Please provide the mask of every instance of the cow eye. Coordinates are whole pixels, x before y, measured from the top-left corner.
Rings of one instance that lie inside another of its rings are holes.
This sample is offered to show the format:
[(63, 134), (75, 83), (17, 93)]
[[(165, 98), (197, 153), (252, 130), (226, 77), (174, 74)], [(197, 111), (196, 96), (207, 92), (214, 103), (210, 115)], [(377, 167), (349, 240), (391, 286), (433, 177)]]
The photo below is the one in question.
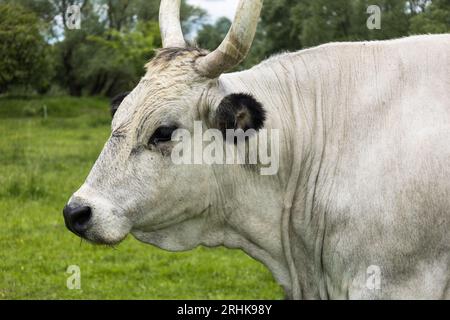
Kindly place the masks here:
[(157, 128), (149, 140), (149, 144), (153, 145), (157, 145), (158, 143), (170, 141), (172, 137), (172, 133), (178, 128), (174, 126), (162, 126), (158, 128)]

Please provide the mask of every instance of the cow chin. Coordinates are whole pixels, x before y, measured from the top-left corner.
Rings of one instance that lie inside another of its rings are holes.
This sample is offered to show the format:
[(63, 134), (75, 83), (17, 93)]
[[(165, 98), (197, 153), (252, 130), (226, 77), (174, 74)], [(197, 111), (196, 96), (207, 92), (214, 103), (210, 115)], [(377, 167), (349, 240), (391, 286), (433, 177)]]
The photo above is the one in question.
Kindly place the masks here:
[(196, 219), (194, 218), (175, 223), (158, 230), (149, 230), (133, 228), (131, 234), (138, 240), (145, 243), (153, 245), (161, 249), (174, 252), (193, 250), (193, 249), (202, 243), (202, 227), (201, 218)]
[(135, 230), (130, 233), (136, 238), (136, 239), (144, 243), (152, 245), (164, 250), (174, 252), (179, 252), (191, 250), (197, 246), (197, 244), (191, 246), (186, 243), (180, 243), (179, 241), (175, 240), (168, 234), (166, 230), (162, 230), (149, 232)]
[(99, 222), (97, 223), (93, 223), (92, 227), (88, 229), (82, 237), (91, 243), (95, 244), (104, 245), (116, 245), (123, 241), (127, 236), (131, 230), (131, 226), (127, 223), (121, 222), (122, 223), (113, 222), (115, 223), (103, 222)]

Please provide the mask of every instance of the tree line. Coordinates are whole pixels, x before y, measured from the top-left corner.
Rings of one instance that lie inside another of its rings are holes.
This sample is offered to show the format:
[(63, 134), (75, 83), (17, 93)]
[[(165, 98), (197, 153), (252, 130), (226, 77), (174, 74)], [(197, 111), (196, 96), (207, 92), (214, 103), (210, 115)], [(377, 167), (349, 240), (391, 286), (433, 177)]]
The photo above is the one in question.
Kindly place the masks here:
[[(352, 41), (392, 39), (417, 34), (440, 33), (450, 33), (450, 0), (277, 0), (272, 1), (268, 0), (264, 2), (263, 10), (256, 37), (249, 56), (240, 68), (247, 68), (274, 54), (285, 51), (294, 51), (334, 41)], [(218, 46), (225, 35), (231, 23), (227, 18), (221, 18), (213, 25), (204, 26), (198, 35), (197, 40), (199, 45), (210, 50)], [(370, 15), (366, 12), (369, 5), (377, 5), (381, 10), (381, 29), (369, 29), (366, 22)]]
[[(87, 95), (101, 95), (112, 96), (119, 92), (132, 88), (143, 74), (145, 62), (151, 58), (155, 49), (161, 46), (158, 22), (159, 0), (0, 0), (0, 93), (10, 91), (18, 87), (19, 91), (33, 89), (39, 93), (67, 93), (74, 96)], [(182, 1), (182, 12), (183, 28), (187, 32), (205, 16), (205, 11), (188, 5)], [(78, 5), (81, 13), (81, 29), (67, 29), (66, 13), (68, 6)]]
[[(98, 95), (113, 96), (120, 92), (132, 89), (144, 72), (143, 66), (154, 54), (154, 50), (161, 46), (158, 22), (159, 0), (0, 0), (0, 94), (20, 90), (41, 93), (63, 93), (75, 96), (86, 95)], [(387, 39), (422, 33), (444, 33), (450, 31), (450, 0), (266, 0), (254, 44), (249, 56), (240, 68), (246, 68), (277, 52), (293, 51), (332, 41), (345, 41)], [(194, 30), (200, 29), (192, 44), (212, 50), (216, 48), (225, 36), (231, 23), (228, 18), (221, 18), (213, 24), (205, 24), (207, 16), (205, 11), (182, 2), (181, 18), (184, 34), (189, 34)], [(78, 5), (81, 10), (81, 28), (72, 30), (66, 28), (66, 10), (71, 5)], [(369, 16), (366, 11), (368, 6), (375, 4), (381, 8), (381, 29), (370, 30), (365, 24)]]

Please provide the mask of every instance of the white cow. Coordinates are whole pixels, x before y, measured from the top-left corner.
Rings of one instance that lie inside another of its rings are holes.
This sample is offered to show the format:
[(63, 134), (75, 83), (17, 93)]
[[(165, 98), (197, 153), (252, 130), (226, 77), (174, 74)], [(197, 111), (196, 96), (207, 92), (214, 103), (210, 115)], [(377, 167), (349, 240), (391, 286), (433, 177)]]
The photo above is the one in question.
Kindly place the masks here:
[[(161, 27), (164, 48), (147, 64), (147, 72), (138, 85), (122, 102), (112, 122), (112, 134), (84, 184), (71, 198), (64, 211), (66, 226), (78, 235), (96, 243), (116, 244), (130, 233), (140, 240), (170, 251), (188, 250), (200, 245), (239, 248), (266, 265), (291, 299), (310, 298), (450, 298), (450, 35), (430, 35), (387, 41), (329, 44), (298, 52), (276, 56), (247, 71), (228, 74), (224, 73), (242, 61), (251, 46), (263, 0), (240, 1), (236, 18), (226, 38), (217, 50), (212, 52), (186, 47), (179, 23), (179, 0), (163, 0), (161, 4)], [(171, 137), (178, 127), (192, 132), (196, 119), (206, 128), (278, 129), (280, 133), (280, 169), (276, 175), (264, 176), (247, 165), (174, 165), (169, 155), (175, 144)]]

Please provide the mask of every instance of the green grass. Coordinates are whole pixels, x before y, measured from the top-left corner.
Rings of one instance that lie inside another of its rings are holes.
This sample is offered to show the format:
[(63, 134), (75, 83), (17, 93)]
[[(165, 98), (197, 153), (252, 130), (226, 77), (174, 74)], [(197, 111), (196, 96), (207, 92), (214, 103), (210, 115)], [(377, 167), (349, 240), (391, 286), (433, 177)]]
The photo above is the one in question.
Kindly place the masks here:
[[(282, 290), (274, 281), (267, 269), (238, 250), (201, 248), (185, 253), (170, 253), (139, 242), (130, 236), (115, 249), (101, 246), (94, 246), (84, 242), (65, 229), (61, 211), (68, 198), (83, 182), (109, 134), (110, 120), (107, 100), (99, 98), (52, 97), (48, 98), (0, 98), (0, 299), (282, 299)], [(78, 265), (81, 270), (81, 290), (69, 290), (66, 286), (68, 265)], [(42, 117), (47, 108), (47, 118)]]

